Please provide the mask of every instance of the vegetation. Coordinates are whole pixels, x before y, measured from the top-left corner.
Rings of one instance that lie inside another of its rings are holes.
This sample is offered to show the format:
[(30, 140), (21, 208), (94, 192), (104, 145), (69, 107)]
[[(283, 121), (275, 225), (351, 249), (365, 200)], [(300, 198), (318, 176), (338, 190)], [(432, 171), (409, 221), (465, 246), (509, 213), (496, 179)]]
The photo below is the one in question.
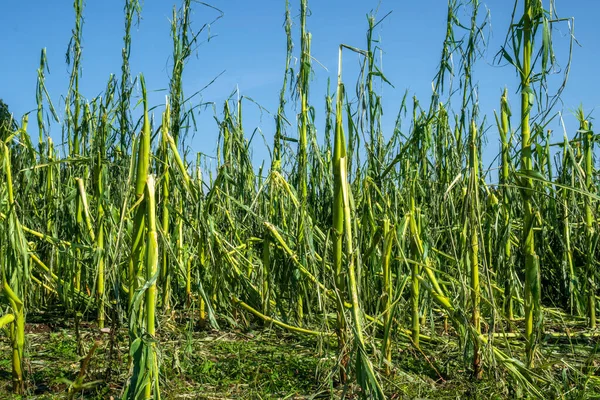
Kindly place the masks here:
[[(190, 154), (186, 141), (202, 108), (183, 89), (184, 68), (207, 24), (194, 33), (189, 0), (174, 8), (171, 29), (173, 48), (171, 77), (165, 105), (150, 106), (144, 76), (132, 77), (129, 65), (132, 25), (143, 10), (137, 0), (125, 0), (125, 30), (120, 79), (111, 74), (101, 96), (86, 100), (80, 91), (84, 2), (74, 1), (75, 26), (66, 59), (71, 67), (64, 114), (59, 116), (45, 87), (46, 53), (42, 49), (36, 95), (37, 147), (26, 114), (19, 125), (0, 101), (0, 256), (2, 304), (0, 327), (6, 332), (1, 368), (12, 381), (0, 390), (27, 396), (151, 399), (191, 396), (211, 398), (254, 398), (308, 396), (385, 399), (401, 397), (592, 398), (600, 392), (597, 355), (600, 334), (596, 329), (599, 197), (594, 148), (598, 139), (589, 116), (578, 110), (579, 128), (554, 144), (546, 126), (557, 116), (556, 106), (569, 72), (554, 91), (548, 77), (557, 63), (552, 46), (552, 26), (566, 22), (540, 0), (516, 1), (511, 25), (496, 61), (514, 67), (519, 78), (520, 117), (512, 118), (508, 89), (503, 89), (493, 127), (481, 113), (473, 73), (481, 44), (480, 2), (448, 0), (447, 31), (429, 105), (403, 99), (393, 131), (382, 128), (382, 97), (376, 88), (390, 84), (381, 70), (374, 30), (381, 21), (369, 14), (364, 48), (339, 44), (336, 90), (327, 94), (322, 108), (310, 102), (312, 60), (308, 0), (285, 4), (286, 56), (270, 163), (256, 167), (251, 160), (251, 139), (245, 132), (243, 105), (254, 102), (240, 93), (226, 100), (215, 116), (219, 133), (216, 168), (209, 167), (205, 153)], [(499, 169), (497, 180), (484, 168), (482, 131), (497, 131)], [(360, 58), (361, 69), (351, 94), (347, 89), (343, 55)], [(64, 148), (56, 148), (47, 127), (50, 118), (62, 125)], [(299, 6), (300, 54), (294, 54), (292, 10)], [(323, 109), (324, 136), (318, 135), (314, 115)], [(459, 21), (458, 10), (470, 12), (470, 21)], [(144, 111), (134, 109), (138, 93)], [(467, 31), (459, 41), (455, 28)]]

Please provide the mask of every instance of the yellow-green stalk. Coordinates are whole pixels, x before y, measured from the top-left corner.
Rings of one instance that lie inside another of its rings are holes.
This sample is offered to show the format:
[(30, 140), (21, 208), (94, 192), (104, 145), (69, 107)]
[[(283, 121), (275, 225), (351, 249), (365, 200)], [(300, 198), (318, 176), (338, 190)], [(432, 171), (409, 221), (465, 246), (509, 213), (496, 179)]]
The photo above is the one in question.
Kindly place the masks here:
[(75, 26), (67, 54), (67, 62), (73, 61), (69, 86), (69, 92), (66, 103), (66, 111), (69, 122), (69, 126), (72, 130), (68, 138), (69, 150), (69, 155), (79, 155), (80, 151), (80, 123), (79, 119), (80, 109), (80, 93), (79, 88), (80, 68), (82, 48), (81, 44), (82, 40), (83, 14), (84, 5), (83, 0), (74, 0), (73, 4), (75, 11)]
[[(185, 257), (183, 243), (184, 238), (183, 235), (183, 218), (178, 216), (176, 219), (176, 226), (177, 232), (176, 247), (177, 253), (176, 251), (178, 265), (186, 265), (186, 273), (185, 277), (186, 291), (186, 303), (189, 307), (192, 301), (191, 284), (191, 269), (189, 264), (185, 264)], [(183, 200), (180, 196), (177, 206), (177, 210), (180, 216), (183, 209)]]
[(24, 306), (22, 301), (17, 294), (13, 291), (5, 278), (3, 278), (3, 290), (8, 298), (15, 319), (13, 324), (10, 327), (10, 335), (12, 343), (12, 387), (14, 393), (20, 395), (24, 394), (25, 385), (23, 371), (25, 333), (24, 331), (25, 325)]
[(105, 229), (103, 197), (104, 195), (101, 161), (99, 161), (99, 170), (97, 174), (97, 196), (98, 200), (97, 213), (97, 217), (98, 223), (96, 239), (96, 245), (98, 253), (97, 272), (97, 277), (96, 294), (98, 305), (98, 309), (97, 320), (99, 329), (104, 328), (105, 316), (104, 308), (105, 276)]
[[(563, 211), (562, 216), (562, 233), (565, 246), (563, 253), (563, 262), (566, 263), (569, 272), (568, 281), (568, 287), (570, 312), (579, 315), (580, 311), (579, 302), (577, 294), (578, 289), (575, 284), (577, 278), (575, 272), (573, 260), (573, 253), (571, 245), (571, 236), (569, 198), (570, 190), (564, 186), (561, 190), (562, 198), (562, 207)], [(563, 162), (562, 166), (563, 172), (563, 184), (567, 184), (567, 173), (570, 160), (569, 153), (569, 142), (567, 137), (565, 135), (563, 142)]]
[(420, 253), (419, 249), (420, 239), (420, 234), (417, 219), (414, 194), (414, 180), (411, 184), (410, 197), (409, 222), (411, 237), (411, 256), (413, 260), (411, 268), (411, 305), (412, 337), (413, 344), (417, 347), (419, 347), (420, 328), (419, 313), (419, 288), (420, 260)]
[(92, 241), (95, 241), (95, 234), (93, 228), (89, 210), (89, 207), (87, 199), (87, 195), (84, 184), (83, 179), (79, 178), (75, 178), (80, 201), (83, 219), (85, 220), (85, 226)]
[[(156, 223), (155, 181), (153, 175), (148, 175), (147, 180), (145, 193), (146, 215), (147, 220), (146, 247), (146, 281), (149, 285), (145, 292), (145, 311), (146, 333), (153, 339), (156, 337), (155, 320), (156, 292), (156, 284), (158, 265), (158, 244)], [(149, 346), (147, 365), (147, 382), (145, 388), (145, 399), (153, 398), (152, 393), (157, 394), (156, 398), (160, 398), (158, 384), (158, 371), (156, 353), (156, 341), (152, 340), (146, 345)]]
[(501, 115), (499, 127), (499, 131), (501, 140), (501, 173), (500, 182), (502, 189), (502, 210), (504, 226), (504, 236), (505, 234), (504, 244), (503, 267), (505, 275), (504, 306), (504, 310), (508, 319), (512, 321), (514, 317), (513, 294), (514, 296), (514, 281), (513, 264), (511, 261), (512, 252), (511, 231), (511, 202), (509, 186), (510, 146), (510, 128), (509, 119), (511, 115), (508, 100), (507, 90), (505, 87), (501, 100)]
[[(75, 199), (76, 205), (76, 231), (75, 242), (80, 245), (84, 242), (82, 240), (83, 224), (83, 207), (82, 202), (81, 193), (78, 189)], [(78, 245), (75, 250), (75, 270), (74, 285), (76, 290), (81, 291), (82, 255), (81, 249)]]
[[(594, 236), (595, 232), (594, 225), (594, 219), (592, 203), (592, 197), (588, 195), (585, 198), (585, 246), (586, 252), (585, 256), (586, 268), (586, 274), (588, 309), (588, 319), (590, 329), (596, 329), (596, 314), (595, 281), (594, 276), (596, 271), (594, 265), (595, 261), (594, 252)], [(580, 130), (583, 137), (585, 176), (585, 187), (588, 194), (594, 193), (594, 184), (592, 179), (593, 169), (593, 133), (589, 126), (589, 122), (585, 118), (583, 114), (583, 110), (580, 110)]]
[(263, 239), (262, 258), (262, 272), (261, 277), (262, 281), (261, 290), (261, 296), (262, 310), (264, 315), (268, 315), (270, 311), (270, 273), (271, 257), (270, 240), (270, 236), (267, 229), (265, 229), (265, 234)]
[(5, 326), (10, 324), (14, 322), (15, 318), (13, 314), (6, 314), (1, 317), (0, 318), (0, 329), (4, 328)]
[[(10, 152), (6, 143), (0, 141), (6, 182), (6, 190), (8, 198), (8, 204), (7, 229), (5, 230), (8, 234), (4, 259), (1, 264), (2, 280), (2, 289), (8, 299), (14, 318), (14, 322), (10, 327), (10, 335), (12, 343), (12, 371), (13, 393), (23, 395), (25, 390), (23, 362), (24, 358), (25, 328), (25, 315), (24, 302), (26, 286), (29, 278), (29, 273), (27, 261), (28, 246), (25, 240), (16, 211), (16, 204), (14, 194)], [(23, 118), (22, 131), (26, 133), (27, 118)]]
[[(310, 53), (311, 39), (311, 34), (306, 31), (306, 19), (308, 12), (308, 4), (307, 0), (301, 0), (300, 20), (301, 38), (301, 49), (300, 66), (297, 87), (301, 105), (299, 120), (298, 154), (297, 158), (298, 166), (298, 184), (297, 189), (300, 199), (300, 211), (298, 215), (297, 234), (297, 244), (301, 255), (304, 259), (305, 245), (306, 238), (304, 232), (306, 219), (307, 221), (308, 171), (308, 150), (309, 128), (309, 103), (308, 105), (311, 67), (311, 57)], [(297, 296), (297, 315), (298, 323), (301, 324), (303, 319), (303, 296), (300, 292)]]
[(122, 53), (121, 75), (120, 84), (120, 96), (118, 110), (117, 110), (119, 126), (119, 145), (122, 155), (126, 153), (133, 136), (130, 127), (130, 119), (129, 115), (130, 101), (133, 86), (131, 82), (129, 58), (131, 51), (131, 30), (134, 14), (138, 13), (138, 18), (141, 11), (141, 7), (138, 0), (125, 0), (124, 10), (125, 16), (125, 20)]
[(311, 37), (310, 33), (306, 32), (306, 18), (308, 11), (307, 0), (301, 0), (301, 10), (300, 14), (301, 18), (301, 60), (298, 83), (298, 89), (301, 105), (301, 112), (299, 120), (300, 124), (298, 159), (298, 172), (299, 182), (298, 191), (300, 195), (301, 207), (305, 207), (307, 192), (307, 158), (308, 136), (309, 122), (308, 97), (309, 81), (311, 65), (310, 47), (311, 41)]
[(390, 229), (390, 220), (386, 217), (383, 221), (383, 250), (382, 254), (383, 286), (383, 308), (384, 334), (382, 344), (382, 352), (386, 362), (385, 371), (388, 376), (392, 370), (390, 369), (392, 352), (391, 347), (391, 328), (393, 315), (392, 310), (393, 291), (391, 265), (390, 266), (391, 257), (393, 230)]
[[(189, 255), (191, 256), (188, 256), (185, 264), (186, 266), (186, 293), (187, 305), (190, 306), (193, 299), (192, 287), (191, 283), (192, 277), (192, 266), (194, 255)], [(181, 256), (181, 259), (183, 259), (183, 256)]]
[(169, 263), (168, 249), (170, 237), (169, 205), (170, 197), (170, 169), (168, 153), (168, 131), (170, 127), (170, 111), (167, 97), (165, 110), (162, 116), (161, 133), (162, 131), (161, 142), (162, 168), (161, 187), (161, 207), (162, 211), (161, 220), (161, 227), (163, 240), (161, 260), (161, 282), (163, 291), (162, 296), (162, 306), (165, 310), (170, 308), (171, 269)]
[(475, 336), (473, 339), (474, 348), (473, 371), (475, 379), (481, 379), (483, 372), (481, 362), (481, 353), (479, 343), (479, 337), (481, 333), (480, 320), (480, 300), (479, 263), (479, 223), (477, 214), (479, 205), (479, 167), (477, 147), (477, 129), (473, 120), (470, 127), (469, 154), (469, 166), (470, 172), (469, 193), (470, 193), (468, 201), (469, 207), (469, 231), (470, 243), (468, 247), (468, 258), (471, 275), (472, 322), (475, 332)]

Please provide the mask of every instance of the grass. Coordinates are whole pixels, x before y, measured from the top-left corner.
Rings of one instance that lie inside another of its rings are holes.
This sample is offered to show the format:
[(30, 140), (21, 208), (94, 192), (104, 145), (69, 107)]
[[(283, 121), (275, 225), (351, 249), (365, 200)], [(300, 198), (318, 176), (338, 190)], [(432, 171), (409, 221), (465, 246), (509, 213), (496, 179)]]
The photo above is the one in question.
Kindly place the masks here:
[[(160, 337), (161, 379), (162, 399), (336, 399), (344, 393), (349, 399), (358, 397), (361, 390), (357, 384), (342, 385), (336, 376), (337, 352), (335, 341), (309, 339), (252, 323), (248, 326), (228, 331), (221, 331), (184, 328), (172, 316), (159, 319), (164, 331)], [(505, 372), (496, 371), (480, 380), (473, 379), (471, 373), (461, 360), (461, 350), (450, 344), (422, 344), (421, 352), (405, 341), (392, 343), (398, 350), (393, 353), (391, 374), (383, 378), (381, 383), (388, 398), (397, 399), (437, 398), (441, 399), (478, 398), (500, 399), (509, 398), (518, 391), (518, 387)], [(56, 310), (51, 313), (30, 316), (26, 330), (28, 339), (27, 352), (30, 363), (26, 366), (30, 372), (26, 398), (39, 399), (67, 398), (69, 381), (74, 381), (80, 370), (83, 357), (78, 356), (77, 338), (73, 333), (72, 320)], [(110, 334), (98, 334), (92, 321), (83, 321), (80, 333), (85, 355), (93, 338), (102, 341), (85, 371), (84, 383), (100, 380), (95, 386), (77, 394), (87, 399), (119, 398), (128, 371), (125, 367), (128, 351), (127, 331), (123, 328), (117, 336), (117, 351), (112, 355), (118, 362), (109, 364)], [(554, 369), (556, 376), (564, 375), (565, 384), (573, 387), (580, 377), (556, 358)], [(5, 340), (0, 348), (0, 376), (10, 376), (10, 365), (7, 356), (10, 350)], [(590, 354), (583, 351), (571, 358), (571, 362), (588, 363), (593, 371), (600, 372), (600, 366), (589, 359)], [(587, 382), (587, 394), (591, 396), (600, 388), (600, 380)], [(0, 387), (1, 398), (12, 399), (11, 386), (5, 384)], [(110, 379), (106, 379), (108, 366), (121, 366), (110, 371)], [(561, 346), (569, 346), (563, 341)]]

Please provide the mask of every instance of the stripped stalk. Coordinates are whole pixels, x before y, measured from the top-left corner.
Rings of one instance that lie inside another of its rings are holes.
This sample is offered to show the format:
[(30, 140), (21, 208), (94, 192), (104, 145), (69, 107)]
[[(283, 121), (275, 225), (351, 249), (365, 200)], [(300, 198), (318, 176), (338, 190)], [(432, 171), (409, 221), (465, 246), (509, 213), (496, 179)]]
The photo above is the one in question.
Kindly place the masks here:
[(145, 209), (142, 202), (150, 164), (150, 156), (151, 134), (145, 83), (143, 76), (141, 76), (140, 81), (142, 88), (144, 111), (143, 127), (140, 136), (138, 147), (136, 170), (135, 193), (135, 203), (137, 204), (133, 228), (133, 238), (131, 254), (129, 262), (129, 305), (131, 308), (134, 294), (139, 286), (143, 262), (143, 249), (144, 245), (143, 236), (145, 220)]
[(391, 371), (390, 367), (392, 359), (392, 345), (391, 336), (393, 311), (392, 308), (392, 302), (394, 294), (392, 283), (392, 275), (390, 263), (392, 246), (393, 230), (390, 230), (390, 222), (388, 218), (384, 218), (383, 223), (383, 250), (382, 254), (383, 286), (383, 308), (384, 334), (382, 344), (382, 352), (386, 361), (385, 370), (387, 376)]
[[(148, 286), (145, 293), (145, 308), (146, 330), (150, 338), (154, 339), (156, 335), (155, 321), (156, 291), (156, 277), (158, 269), (158, 245), (156, 223), (155, 181), (153, 175), (148, 175), (147, 180), (145, 194), (147, 224), (146, 251), (146, 285)], [(147, 365), (148, 370), (147, 377), (147, 382), (145, 386), (145, 399), (151, 399), (153, 394), (158, 394), (156, 398), (160, 398), (158, 384), (158, 362), (156, 354), (156, 341), (152, 340), (146, 345), (149, 346)]]
[(83, 0), (74, 0), (75, 18), (75, 26), (67, 53), (67, 64), (72, 63), (72, 67), (69, 85), (69, 91), (66, 102), (66, 111), (69, 122), (68, 127), (70, 128), (68, 134), (69, 154), (77, 156), (80, 152), (81, 137), (80, 110), (81, 110), (80, 99), (79, 81), (81, 72), (80, 69), (82, 48), (81, 44), (82, 40), (83, 12), (84, 5)]
[(510, 139), (511, 135), (509, 118), (511, 114), (508, 102), (507, 90), (505, 87), (501, 100), (501, 116), (499, 126), (498, 125), (501, 142), (501, 171), (500, 182), (502, 189), (502, 209), (504, 229), (503, 230), (503, 240), (504, 242), (502, 258), (502, 271), (505, 275), (504, 302), (504, 312), (509, 320), (514, 320), (514, 309), (513, 300), (515, 285), (514, 276), (515, 278), (514, 264), (512, 261), (511, 222), (511, 192), (509, 187), (510, 161)]
[(171, 285), (171, 277), (172, 269), (170, 268), (168, 247), (170, 240), (169, 202), (170, 200), (170, 168), (168, 152), (169, 145), (168, 142), (168, 131), (170, 127), (170, 114), (168, 98), (167, 97), (165, 109), (162, 116), (161, 133), (162, 131), (160, 149), (162, 161), (161, 196), (161, 226), (163, 243), (161, 248), (162, 252), (161, 257), (160, 281), (163, 289), (162, 298), (162, 307), (167, 310), (170, 308)]
[(123, 39), (122, 58), (120, 88), (120, 99), (118, 111), (119, 127), (119, 145), (122, 155), (126, 154), (131, 141), (130, 116), (130, 103), (133, 86), (131, 82), (129, 61), (131, 50), (131, 30), (134, 14), (138, 14), (138, 20), (141, 11), (141, 7), (138, 0), (125, 0), (124, 12), (125, 14), (125, 31)]
[[(522, 180), (522, 188), (521, 192), (524, 212), (523, 223), (522, 241), (525, 271), (525, 330), (527, 363), (532, 368), (534, 361), (535, 340), (534, 327), (541, 323), (541, 293), (539, 273), (539, 259), (536, 252), (534, 231), (535, 225), (535, 212), (532, 198), (533, 192), (533, 180), (525, 176)], [(526, 171), (533, 171), (533, 166), (530, 115), (534, 97), (531, 86), (533, 43), (533, 21), (537, 16), (540, 7), (538, 0), (524, 0), (524, 12), (522, 20), (522, 35), (523, 39), (522, 60), (520, 72), (521, 84), (521, 170)]]
[[(346, 158), (343, 131), (343, 94), (344, 88), (341, 79), (341, 68), (342, 50), (340, 46), (339, 57), (336, 111), (336, 118), (334, 144), (333, 163), (334, 182), (333, 213), (333, 251), (336, 291), (341, 299), (344, 299), (346, 289), (343, 259), (344, 206), (342, 187), (343, 183), (341, 174), (342, 168), (341, 162)], [(338, 338), (338, 350), (340, 353), (340, 378), (343, 383), (347, 379), (347, 374), (346, 370), (349, 359), (347, 347), (347, 341), (346, 326), (343, 303), (340, 299), (337, 304), (337, 322), (336, 331)]]
[[(300, 67), (297, 85), (297, 89), (300, 100), (301, 110), (298, 118), (299, 122), (298, 130), (299, 131), (297, 161), (298, 165), (297, 170), (297, 189), (300, 199), (300, 209), (298, 214), (297, 235), (297, 243), (302, 259), (306, 258), (306, 250), (305, 223), (307, 219), (308, 173), (308, 144), (310, 124), (309, 121), (309, 106), (308, 102), (311, 70), (311, 57), (310, 52), (311, 38), (311, 34), (306, 31), (306, 19), (308, 12), (308, 0), (301, 0), (300, 20), (301, 38), (301, 48)], [(297, 315), (298, 323), (301, 324), (303, 319), (303, 296), (300, 292), (297, 296)]]
[[(565, 186), (561, 191), (563, 213), (562, 214), (562, 236), (564, 241), (563, 262), (568, 269), (568, 284), (567, 288), (569, 297), (569, 310), (571, 314), (580, 315), (580, 310), (578, 292), (577, 277), (575, 270), (573, 259), (573, 253), (571, 245), (571, 227), (569, 207), (569, 195), (572, 193)], [(567, 173), (569, 169), (570, 160), (569, 153), (569, 141), (565, 134), (563, 145), (562, 170), (563, 176), (563, 183), (567, 185)]]
[(470, 268), (471, 276), (472, 323), (475, 331), (473, 365), (473, 374), (476, 379), (481, 379), (483, 372), (481, 361), (481, 352), (478, 339), (481, 334), (480, 313), (480, 300), (481, 296), (480, 292), (479, 271), (479, 225), (478, 221), (479, 197), (479, 166), (477, 150), (477, 129), (473, 120), (470, 127), (469, 153), (469, 165), (470, 173), (468, 202), (469, 212), (469, 229), (470, 243), (468, 247), (468, 264)]
[(417, 222), (417, 214), (415, 204), (414, 188), (415, 184), (413, 179), (411, 186), (409, 204), (409, 222), (411, 238), (410, 251), (413, 261), (411, 268), (411, 310), (412, 332), (412, 342), (418, 349), (419, 345), (420, 326), (419, 315), (419, 276), (421, 267), (419, 262), (421, 254), (419, 247), (420, 241), (420, 234)]
[[(588, 319), (590, 329), (596, 329), (596, 302), (595, 295), (596, 291), (595, 282), (595, 265), (594, 239), (595, 233), (592, 198), (591, 196), (585, 196), (585, 252), (586, 278), (586, 291), (588, 302)], [(593, 170), (593, 133), (589, 126), (588, 120), (586, 120), (582, 109), (580, 109), (578, 115), (580, 122), (580, 132), (583, 137), (584, 157), (585, 189), (589, 194), (593, 194), (595, 186), (592, 180)]]
[[(342, 50), (345, 46), (339, 45), (338, 74), (338, 86), (334, 151), (334, 209), (337, 209), (334, 221), (334, 235), (343, 237), (345, 241), (345, 250), (344, 254), (347, 266), (346, 272), (348, 279), (348, 286), (352, 307), (352, 318), (354, 325), (354, 336), (357, 348), (357, 373), (360, 378), (358, 383), (362, 387), (366, 394), (376, 399), (385, 399), (385, 396), (366, 353), (359, 297), (355, 264), (356, 255), (353, 246), (351, 200), (350, 186), (348, 182), (346, 142), (341, 117), (341, 109), (343, 98), (342, 67)], [(341, 219), (343, 219), (342, 230), (339, 229)], [(334, 240), (340, 240), (337, 236)]]

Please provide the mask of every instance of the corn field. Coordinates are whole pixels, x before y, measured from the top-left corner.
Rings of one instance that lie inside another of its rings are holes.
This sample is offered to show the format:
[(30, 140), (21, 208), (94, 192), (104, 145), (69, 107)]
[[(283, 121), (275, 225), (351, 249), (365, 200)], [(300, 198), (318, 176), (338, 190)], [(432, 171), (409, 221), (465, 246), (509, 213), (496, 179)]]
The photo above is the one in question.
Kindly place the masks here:
[[(498, 398), (592, 398), (600, 393), (597, 318), (599, 176), (596, 169), (598, 136), (582, 107), (576, 112), (580, 127), (557, 140), (548, 125), (559, 118), (556, 105), (567, 80), (568, 66), (556, 86), (553, 26), (569, 27), (569, 19), (555, 14), (553, 1), (516, 0), (506, 39), (495, 60), (515, 73), (516, 94), (499, 85), (496, 111), (480, 109), (474, 71), (482, 44), (479, 1), (447, 0), (447, 29), (429, 103), (405, 96), (398, 108), (385, 111), (398, 114), (393, 130), (384, 130), (381, 87), (392, 87), (383, 72), (375, 29), (382, 20), (373, 14), (367, 17), (366, 43), (339, 44), (337, 73), (320, 104), (310, 95), (312, 68), (309, 0), (277, 2), (285, 14), (282, 36), (288, 43), (277, 108), (264, 115), (274, 119), (274, 142), (265, 144), (270, 158), (257, 165), (252, 158), (255, 132), (244, 121), (244, 106), (255, 107), (254, 101), (239, 92), (212, 107), (200, 107), (183, 88), (183, 71), (208, 25), (197, 30), (191, 20), (194, 1), (184, 0), (174, 8), (171, 23), (172, 54), (169, 64), (169, 85), (163, 105), (148, 104), (151, 83), (130, 70), (131, 32), (144, 9), (138, 0), (124, 0), (124, 30), (121, 73), (110, 76), (101, 95), (88, 100), (79, 90), (83, 51), (84, 0), (74, 0), (75, 21), (67, 55), (70, 77), (61, 109), (56, 108), (44, 84), (48, 68), (45, 49), (41, 51), (34, 110), (20, 118), (13, 116), (0, 126), (0, 219), (1, 317), (5, 381), (15, 395), (35, 395), (36, 349), (30, 321), (58, 309), (76, 342), (77, 369), (50, 397), (148, 399), (175, 398), (173, 382), (186, 379), (185, 358), (202, 350), (199, 332), (273, 332), (310, 348), (314, 358), (329, 358), (320, 398), (414, 398), (405, 381), (409, 359), (427, 369), (434, 386), (464, 377), (477, 388), (494, 382)], [(218, 128), (216, 156), (189, 147), (190, 134)], [(485, 131), (497, 152), (498, 169), (488, 169), (491, 160), (483, 160)], [(196, 126), (196, 115), (214, 110), (215, 126)], [(350, 59), (361, 64), (358, 77), (343, 72)], [(49, 134), (49, 124), (59, 124), (61, 135)], [(470, 20), (459, 20), (458, 11), (470, 13)], [(274, 398), (293, 398), (286, 392), (273, 394)], [(325, 126), (315, 124), (317, 113)]]

